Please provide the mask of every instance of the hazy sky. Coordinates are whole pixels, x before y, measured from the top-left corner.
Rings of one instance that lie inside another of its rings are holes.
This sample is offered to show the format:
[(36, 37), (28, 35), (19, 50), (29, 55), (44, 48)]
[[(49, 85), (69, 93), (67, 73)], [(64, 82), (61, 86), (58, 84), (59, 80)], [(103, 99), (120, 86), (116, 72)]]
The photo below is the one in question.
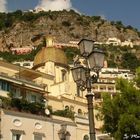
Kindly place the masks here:
[(125, 25), (130, 25), (134, 27), (139, 29), (140, 32), (140, 0), (0, 0), (0, 11), (14, 11), (18, 9), (24, 10), (33, 9), (36, 7), (40, 6), (47, 10), (51, 9), (54, 10), (71, 9), (71, 8), (75, 9), (81, 13), (84, 14), (92, 16), (97, 16), (99, 15), (110, 21), (114, 20), (115, 21), (123, 21), (121, 22)]

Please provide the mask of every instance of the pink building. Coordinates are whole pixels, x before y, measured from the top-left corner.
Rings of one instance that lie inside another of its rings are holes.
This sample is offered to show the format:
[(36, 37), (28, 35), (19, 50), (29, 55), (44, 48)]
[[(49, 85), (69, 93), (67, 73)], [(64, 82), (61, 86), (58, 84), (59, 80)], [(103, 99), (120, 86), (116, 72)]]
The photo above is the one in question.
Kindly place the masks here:
[(12, 53), (20, 55), (21, 54), (25, 54), (29, 53), (34, 49), (32, 48), (26, 47), (24, 48), (11, 48)]

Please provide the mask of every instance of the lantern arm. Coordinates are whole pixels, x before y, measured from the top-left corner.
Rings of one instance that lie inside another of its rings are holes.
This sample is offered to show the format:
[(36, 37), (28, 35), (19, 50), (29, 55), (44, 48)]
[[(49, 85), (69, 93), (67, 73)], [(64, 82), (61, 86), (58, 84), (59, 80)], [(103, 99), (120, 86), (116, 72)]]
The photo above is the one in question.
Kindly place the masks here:
[(79, 56), (80, 55), (76, 55), (73, 59), (74, 63), (72, 64), (75, 66), (79, 66), (80, 65)]
[(95, 72), (91, 77), (91, 82), (92, 84), (97, 83), (97, 81), (99, 77), (99, 71), (96, 71), (96, 75)]
[(74, 67), (81, 66), (86, 67), (84, 68), (88, 67), (88, 63), (86, 58), (82, 56), (76, 55), (73, 59), (74, 62), (73, 63)]
[(77, 82), (77, 88), (78, 86), (81, 91), (85, 91), (86, 89), (86, 85), (84, 81), (83, 83), (79, 84)]

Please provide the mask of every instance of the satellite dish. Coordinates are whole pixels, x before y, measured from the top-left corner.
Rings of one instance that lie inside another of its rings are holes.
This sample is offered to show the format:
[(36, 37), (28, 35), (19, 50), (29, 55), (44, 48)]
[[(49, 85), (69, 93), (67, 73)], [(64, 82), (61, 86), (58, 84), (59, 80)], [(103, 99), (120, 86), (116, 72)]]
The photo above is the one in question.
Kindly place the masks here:
[(45, 109), (45, 113), (46, 115), (50, 115), (50, 111), (47, 109)]

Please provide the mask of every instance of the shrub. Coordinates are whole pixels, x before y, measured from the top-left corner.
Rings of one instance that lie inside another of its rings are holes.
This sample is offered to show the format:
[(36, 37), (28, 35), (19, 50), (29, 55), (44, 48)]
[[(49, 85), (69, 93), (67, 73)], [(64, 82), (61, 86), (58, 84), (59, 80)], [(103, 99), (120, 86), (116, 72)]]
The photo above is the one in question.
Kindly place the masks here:
[(63, 26), (67, 27), (71, 26), (71, 23), (68, 21), (63, 21), (62, 24)]
[(10, 109), (14, 108), (18, 110), (19, 111), (29, 112), (33, 114), (38, 114), (45, 115), (45, 104), (43, 103), (36, 103), (38, 102), (31, 103), (24, 99), (13, 98), (11, 94), (10, 93), (11, 97), (10, 95), (11, 98), (8, 98), (0, 96), (0, 98), (2, 101), (2, 107), (6, 109)]
[(2, 107), (6, 109), (10, 108), (11, 100), (8, 98), (1, 96), (0, 97), (0, 98), (2, 102)]
[(74, 117), (74, 112), (68, 109), (63, 109), (65, 110), (58, 110), (52, 113), (55, 115), (64, 117), (71, 118), (73, 121)]

